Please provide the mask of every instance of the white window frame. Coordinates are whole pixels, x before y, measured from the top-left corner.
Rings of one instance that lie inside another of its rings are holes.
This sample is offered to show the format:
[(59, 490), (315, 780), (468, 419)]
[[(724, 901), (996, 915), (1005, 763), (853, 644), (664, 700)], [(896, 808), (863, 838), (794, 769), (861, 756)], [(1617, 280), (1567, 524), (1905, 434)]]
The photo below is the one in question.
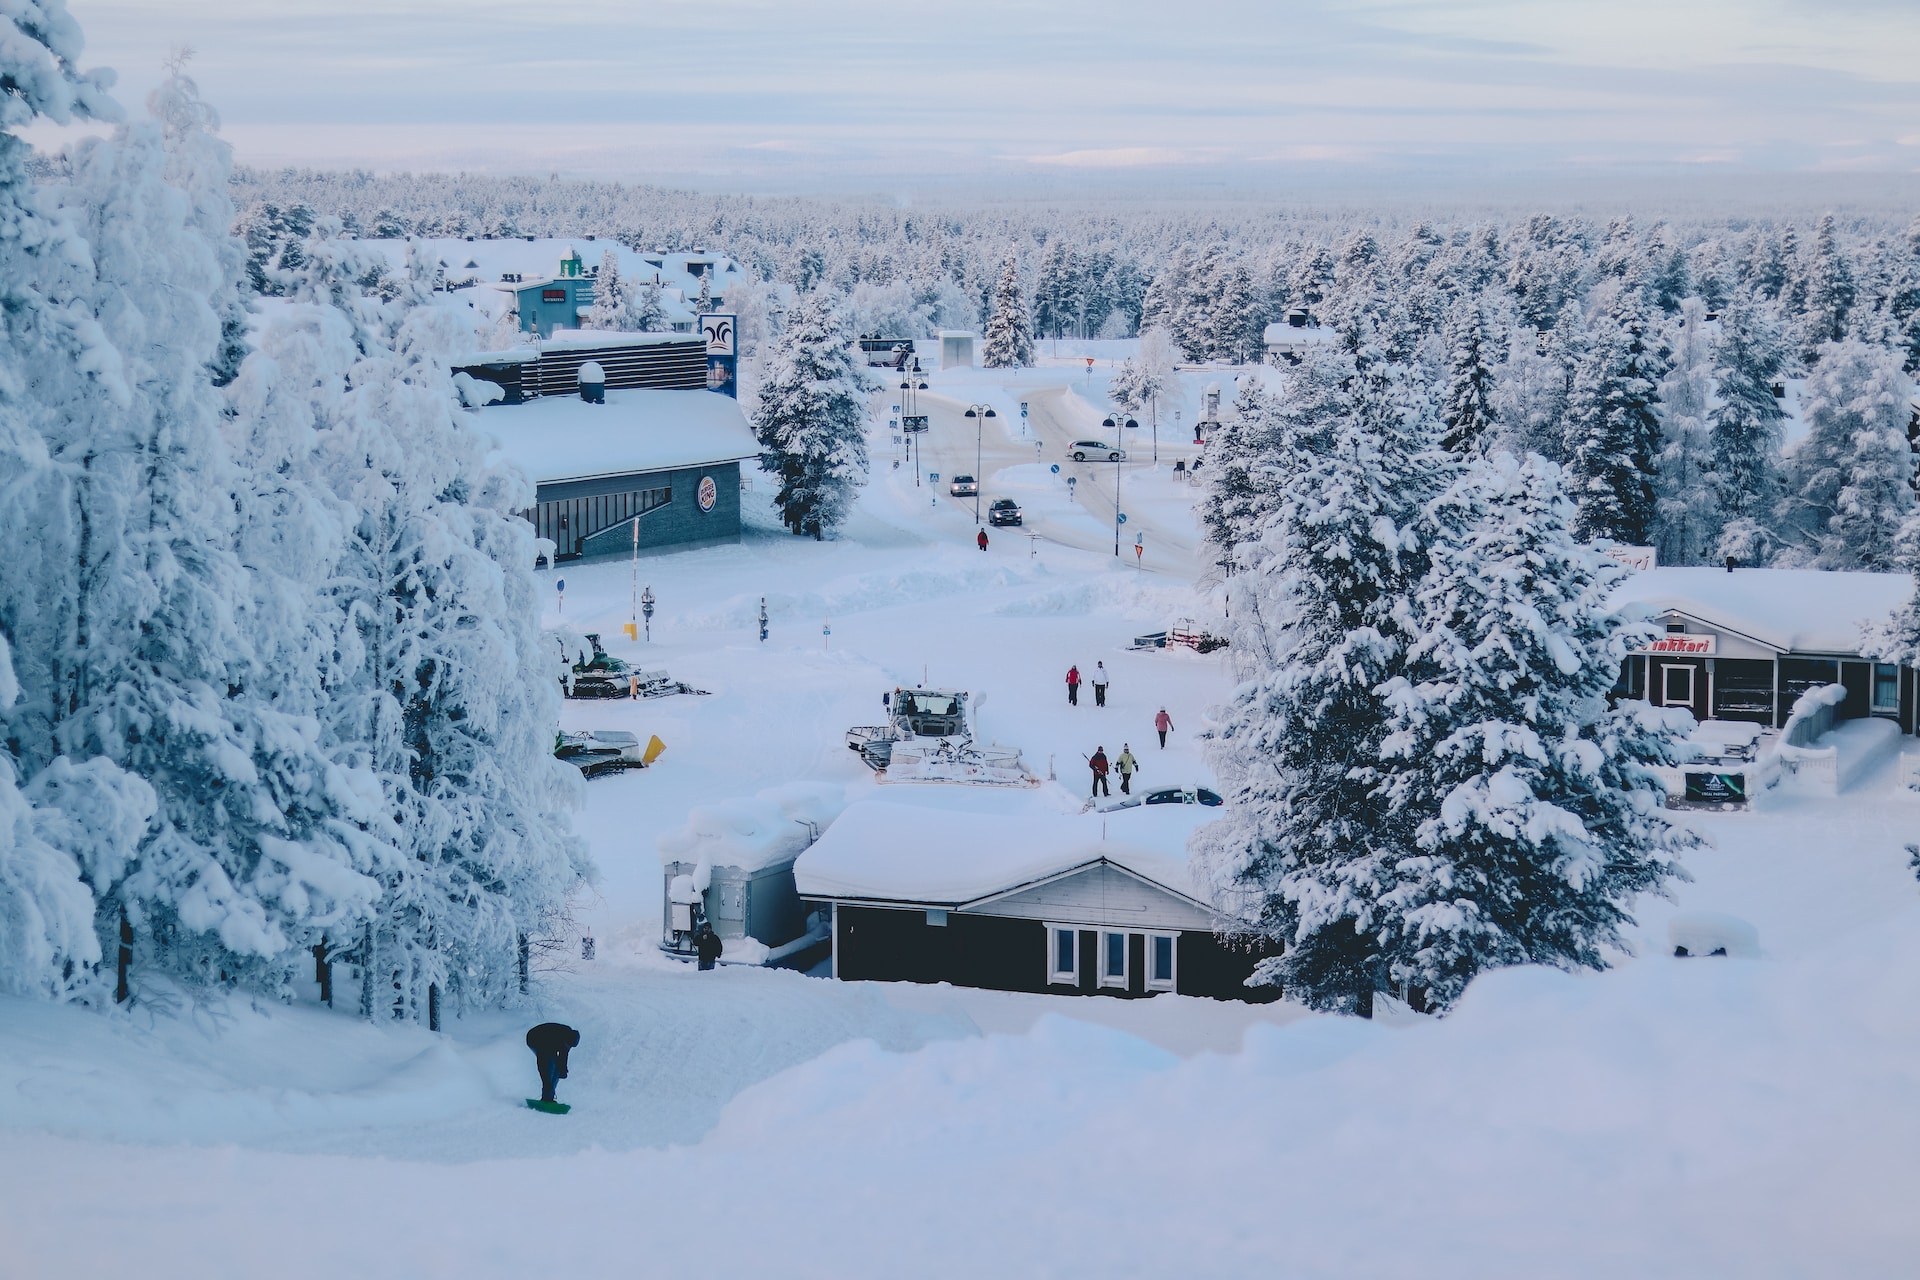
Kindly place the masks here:
[[(1661, 689), (1663, 705), (1687, 707), (1693, 704), (1695, 694), (1697, 669), (1689, 664), (1661, 664)], [(1685, 672), (1687, 693), (1685, 699), (1677, 701), (1672, 697), (1670, 680), (1673, 675), (1680, 672)]]
[[(1873, 666), (1870, 676), (1871, 685), (1870, 710), (1876, 713), (1898, 713), (1900, 685), (1899, 667), (1895, 664), (1877, 664)], [(1880, 673), (1883, 668), (1893, 671), (1893, 681), (1892, 686), (1893, 696), (1891, 701), (1884, 703), (1879, 700), (1880, 680)]]
[[(1146, 933), (1145, 978), (1145, 989), (1149, 991), (1174, 991), (1177, 987), (1179, 934), (1161, 931)], [(1166, 939), (1170, 942), (1171, 959), (1169, 976), (1164, 979), (1156, 978), (1154, 972), (1154, 945), (1158, 939)]]
[[(1049, 922), (1046, 926), (1047, 932), (1047, 980), (1049, 986), (1079, 986), (1080, 964), (1079, 930), (1076, 926)], [(1063, 932), (1072, 939), (1071, 952), (1073, 959), (1072, 968), (1063, 970), (1057, 966), (1059, 936)]]
[[(1101, 929), (1099, 933), (1099, 939), (1096, 958), (1099, 987), (1126, 990), (1129, 986), (1131, 961), (1130, 934), (1124, 930)], [(1110, 938), (1121, 938), (1121, 972), (1118, 976), (1109, 974), (1107, 961)]]

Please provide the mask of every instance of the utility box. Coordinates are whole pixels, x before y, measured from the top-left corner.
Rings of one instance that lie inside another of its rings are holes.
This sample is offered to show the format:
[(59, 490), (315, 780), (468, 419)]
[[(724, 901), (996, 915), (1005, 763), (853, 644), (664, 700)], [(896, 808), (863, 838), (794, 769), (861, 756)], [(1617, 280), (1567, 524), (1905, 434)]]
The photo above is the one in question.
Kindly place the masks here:
[(973, 367), (976, 335), (970, 332), (956, 331), (941, 331), (939, 335), (940, 353), (940, 367), (944, 369)]

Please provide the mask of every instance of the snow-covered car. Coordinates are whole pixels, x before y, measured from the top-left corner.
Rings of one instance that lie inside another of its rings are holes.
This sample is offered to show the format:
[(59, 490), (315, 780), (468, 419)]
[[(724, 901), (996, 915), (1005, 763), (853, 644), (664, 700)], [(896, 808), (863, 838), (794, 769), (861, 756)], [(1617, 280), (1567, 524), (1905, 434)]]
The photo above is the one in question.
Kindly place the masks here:
[(1158, 789), (1122, 799), (1114, 803), (1098, 806), (1102, 813), (1150, 805), (1182, 804), (1215, 807), (1223, 805), (1224, 801), (1216, 792), (1204, 787), (1171, 787)]
[(1023, 524), (1023, 516), (1020, 508), (1013, 500), (1006, 498), (994, 500), (989, 509), (988, 520), (992, 526), (1018, 526)]
[(1074, 441), (1071, 447), (1071, 456), (1075, 462), (1084, 462), (1090, 458), (1117, 462), (1126, 460), (1128, 454), (1124, 449), (1094, 440)]
[(974, 496), (978, 493), (977, 483), (974, 477), (970, 475), (955, 475), (950, 484), (950, 495), (958, 497)]

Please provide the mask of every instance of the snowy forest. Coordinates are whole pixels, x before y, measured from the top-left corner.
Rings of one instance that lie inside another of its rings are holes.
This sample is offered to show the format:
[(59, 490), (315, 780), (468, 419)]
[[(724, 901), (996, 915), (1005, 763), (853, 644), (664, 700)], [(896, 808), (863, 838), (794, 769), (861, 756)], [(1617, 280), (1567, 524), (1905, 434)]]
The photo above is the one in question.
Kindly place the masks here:
[[(1272, 393), (1250, 378), (1211, 441), (1203, 516), (1220, 569), (1269, 583), (1233, 625), (1242, 686), (1213, 756), (1251, 816), (1207, 836), (1222, 896), (1292, 938), (1304, 912), (1394, 914), (1404, 949), (1296, 948), (1268, 976), (1337, 1003), (1379, 989), (1444, 1006), (1484, 962), (1596, 963), (1626, 899), (1671, 877), (1675, 837), (1647, 816), (1645, 767), (1667, 759), (1674, 729), (1607, 710), (1604, 696), (1631, 635), (1604, 615), (1609, 574), (1594, 540), (1656, 548), (1660, 562), (1884, 569), (1911, 566), (1913, 370), (1920, 365), (1920, 223), (1869, 211), (1751, 218), (1341, 214), (1258, 207), (917, 207), (720, 195), (530, 178), (238, 170), (183, 66), (140, 111), (122, 111), (103, 77), (79, 70), (79, 31), (62, 16), (5, 51), (0, 183), (6, 359), (0, 373), (0, 499), (21, 544), (0, 568), (0, 815), (0, 986), (92, 1002), (125, 998), (129, 974), (272, 993), (341, 959), (360, 974), (359, 1008), (427, 1022), (524, 987), (529, 953), (591, 869), (567, 818), (579, 783), (551, 755), (559, 692), (537, 622), (527, 480), (489, 467), (448, 370), (476, 337), (437, 297), (432, 265), (392, 272), (368, 239), (598, 235), (641, 248), (712, 248), (800, 299), (768, 332), (753, 378), (789, 528), (821, 538), (844, 516), (868, 467), (850, 335), (979, 326), (989, 366), (1025, 366), (1046, 339), (1140, 339), (1115, 395), (1141, 404), (1184, 363), (1258, 363), (1266, 326), (1290, 317), (1332, 335)], [(1520, 882), (1485, 885), (1484, 901), (1527, 904), (1513, 919), (1435, 921), (1436, 866), (1465, 847), (1541, 829), (1502, 805), (1501, 751), (1535, 771), (1540, 795), (1576, 796), (1596, 843), (1578, 902)], [(1305, 751), (1287, 787), (1314, 789), (1327, 741), (1377, 745), (1379, 770), (1326, 789), (1327, 813), (1260, 798), (1248, 764), (1262, 752)], [(1459, 658), (1533, 609), (1560, 620), (1510, 678)], [(1536, 735), (1586, 747), (1463, 743), (1452, 728), (1514, 717), (1524, 700)], [(110, 133), (37, 155), (18, 135), (33, 121), (99, 120)], [(1523, 591), (1475, 573), (1494, 547), (1546, 567)], [(1489, 798), (1476, 817), (1438, 816), (1438, 798), (1479, 786)], [(1397, 887), (1378, 868), (1416, 848), (1429, 863)], [(1255, 827), (1282, 810), (1302, 838)], [(1520, 950), (1490, 955), (1474, 939), (1499, 936)], [(1331, 554), (1349, 577), (1315, 577)]]

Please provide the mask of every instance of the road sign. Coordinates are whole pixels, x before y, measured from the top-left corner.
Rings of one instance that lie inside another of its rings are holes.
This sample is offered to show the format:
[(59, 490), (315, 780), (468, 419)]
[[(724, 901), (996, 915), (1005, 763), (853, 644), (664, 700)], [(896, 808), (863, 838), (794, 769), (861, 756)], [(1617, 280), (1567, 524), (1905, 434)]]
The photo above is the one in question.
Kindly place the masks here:
[(1117, 522), (1120, 524), (1124, 524), (1127, 522), (1127, 518), (1126, 514), (1122, 512), (1117, 514)]
[(1060, 472), (1060, 468), (1059, 464), (1051, 464), (1051, 473), (1056, 475)]
[(1020, 403), (1020, 408), (1021, 416), (1024, 418), (1028, 416), (1028, 403), (1024, 401)]
[(937, 483), (940, 478), (940, 474), (936, 472), (928, 472), (928, 478), (930, 483)]

